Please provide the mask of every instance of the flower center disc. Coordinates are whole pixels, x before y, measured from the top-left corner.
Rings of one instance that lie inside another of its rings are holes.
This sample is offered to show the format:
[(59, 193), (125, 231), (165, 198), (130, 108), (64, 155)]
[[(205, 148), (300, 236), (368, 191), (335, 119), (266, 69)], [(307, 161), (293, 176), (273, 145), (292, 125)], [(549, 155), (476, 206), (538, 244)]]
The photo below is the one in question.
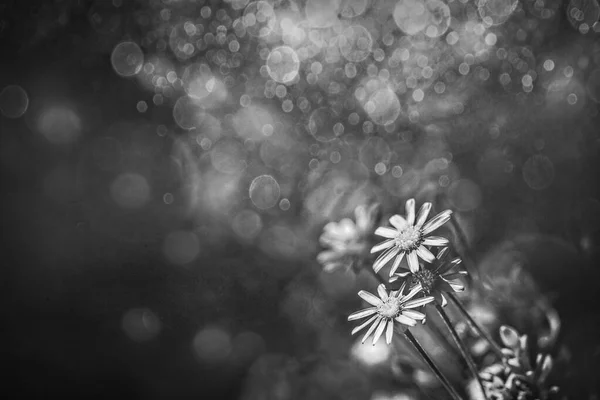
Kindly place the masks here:
[(414, 274), (414, 277), (418, 283), (420, 283), (425, 293), (429, 294), (432, 288), (435, 281), (435, 275), (430, 271), (426, 269), (422, 269)]
[(377, 312), (382, 316), (388, 318), (393, 318), (399, 313), (400, 309), (400, 308), (399, 304), (397, 300), (393, 298), (389, 298), (388, 300), (378, 307)]
[(396, 245), (402, 250), (411, 250), (415, 249), (421, 244), (422, 238), (421, 230), (418, 228), (410, 226), (412, 227), (407, 227), (398, 233), (394, 240)]

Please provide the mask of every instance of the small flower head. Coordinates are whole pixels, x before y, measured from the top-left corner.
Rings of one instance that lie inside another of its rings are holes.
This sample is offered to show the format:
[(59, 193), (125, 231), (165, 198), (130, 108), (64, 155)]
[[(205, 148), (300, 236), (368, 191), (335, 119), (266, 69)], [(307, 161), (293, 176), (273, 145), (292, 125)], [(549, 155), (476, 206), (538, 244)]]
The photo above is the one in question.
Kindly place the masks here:
[(415, 199), (409, 199), (406, 203), (406, 218), (399, 215), (393, 215), (389, 221), (392, 227), (380, 227), (375, 231), (376, 235), (386, 238), (386, 240), (373, 247), (371, 253), (379, 252), (385, 250), (374, 263), (373, 268), (377, 272), (390, 261), (394, 259), (390, 272), (390, 277), (395, 273), (405, 255), (411, 272), (419, 271), (419, 257), (428, 263), (433, 261), (435, 257), (426, 246), (444, 246), (448, 244), (448, 239), (435, 236), (429, 236), (430, 233), (437, 229), (450, 219), (452, 211), (447, 209), (426, 222), (428, 216), (432, 206), (429, 202), (424, 203), (417, 214), (415, 214)]
[(433, 297), (423, 297), (414, 299), (415, 295), (421, 291), (421, 287), (414, 287), (410, 292), (405, 295), (401, 294), (403, 290), (388, 292), (385, 288), (385, 284), (380, 284), (377, 289), (379, 297), (365, 291), (361, 291), (357, 294), (372, 306), (368, 308), (355, 312), (348, 317), (349, 321), (370, 317), (367, 321), (358, 326), (353, 329), (352, 334), (356, 333), (364, 328), (368, 325), (371, 325), (363, 338), (362, 343), (374, 332), (373, 341), (373, 345), (377, 342), (385, 330), (387, 344), (391, 344), (395, 323), (408, 326), (415, 326), (417, 320), (423, 321), (426, 315), (412, 309), (420, 307), (433, 301)]
[(351, 268), (359, 258), (366, 254), (369, 246), (369, 237), (372, 233), (375, 223), (378, 205), (376, 203), (368, 207), (363, 205), (359, 206), (355, 210), (355, 222), (349, 218), (345, 218), (338, 222), (330, 222), (325, 225), (320, 240), (321, 245), (327, 249), (318, 254), (317, 259), (323, 266), (326, 271), (332, 271), (342, 267)]
[(404, 278), (408, 289), (418, 285), (422, 287), (424, 294), (433, 296), (439, 305), (446, 306), (447, 302), (444, 292), (459, 292), (464, 291), (464, 286), (458, 278), (468, 273), (464, 270), (460, 269), (461, 260), (459, 257), (448, 261), (449, 250), (447, 246), (439, 250), (433, 264), (426, 264), (421, 268), (415, 272), (403, 269), (390, 278), (390, 282), (396, 281), (400, 278)]

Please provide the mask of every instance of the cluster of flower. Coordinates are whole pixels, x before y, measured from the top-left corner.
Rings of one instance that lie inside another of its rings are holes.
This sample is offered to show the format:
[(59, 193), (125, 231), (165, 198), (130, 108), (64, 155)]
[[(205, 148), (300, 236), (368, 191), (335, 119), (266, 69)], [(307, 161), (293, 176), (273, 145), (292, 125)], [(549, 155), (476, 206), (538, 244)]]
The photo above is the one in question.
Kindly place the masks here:
[[(479, 391), (483, 397), (471, 394), (470, 398), (499, 399), (548, 399), (557, 389), (543, 389), (552, 365), (551, 356), (538, 356), (535, 363), (530, 363), (526, 336), (521, 336), (512, 328), (504, 326), (499, 330), (503, 348), (473, 320), (454, 293), (464, 291), (465, 287), (460, 278), (468, 273), (462, 267), (460, 258), (450, 258), (449, 239), (431, 234), (451, 219), (452, 210), (444, 210), (428, 220), (432, 207), (431, 203), (425, 202), (416, 213), (415, 199), (410, 199), (405, 203), (406, 216), (394, 215), (389, 218), (390, 226), (375, 227), (377, 206), (361, 206), (356, 209), (356, 223), (349, 218), (327, 224), (320, 241), (327, 249), (319, 254), (317, 258), (327, 272), (340, 268), (352, 268), (357, 269), (366, 264), (373, 264), (368, 270), (381, 282), (377, 288), (377, 295), (361, 290), (357, 295), (371, 306), (353, 313), (348, 317), (348, 321), (365, 320), (351, 331), (354, 334), (368, 327), (362, 339), (363, 344), (371, 335), (373, 346), (384, 334), (387, 345), (392, 344), (395, 332), (402, 335), (413, 344), (454, 400), (460, 397), (408, 329), (426, 321), (425, 307), (433, 307), (440, 315), (475, 378)], [(500, 361), (484, 367), (478, 367), (444, 310), (450, 298), (470, 326), (486, 339)], [(396, 290), (389, 290), (379, 272), (389, 267), (387, 282), (401, 281), (401, 286)], [(371, 247), (370, 239), (372, 234), (385, 239)], [(369, 254), (380, 253), (372, 263), (366, 263)], [(404, 258), (406, 267), (401, 265)]]

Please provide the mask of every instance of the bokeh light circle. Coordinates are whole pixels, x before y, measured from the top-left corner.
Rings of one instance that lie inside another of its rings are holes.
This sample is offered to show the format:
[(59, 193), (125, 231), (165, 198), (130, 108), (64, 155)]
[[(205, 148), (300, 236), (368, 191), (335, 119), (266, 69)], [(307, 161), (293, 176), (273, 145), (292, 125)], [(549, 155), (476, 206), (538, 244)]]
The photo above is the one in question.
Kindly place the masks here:
[(165, 238), (163, 246), (164, 255), (169, 262), (180, 265), (188, 264), (196, 259), (200, 252), (200, 244), (197, 236), (194, 232), (186, 231), (175, 231), (169, 233)]
[(134, 308), (125, 313), (122, 318), (122, 328), (127, 336), (132, 340), (136, 342), (146, 342), (152, 340), (160, 333), (162, 326), (161, 322), (157, 315), (147, 308)]
[(351, 62), (359, 62), (365, 60), (370, 55), (373, 44), (373, 40), (368, 30), (364, 27), (360, 25), (356, 25), (346, 28), (338, 38), (339, 42), (338, 42), (341, 54), (343, 55), (345, 59)]
[(300, 65), (300, 61), (296, 52), (290, 46), (280, 46), (273, 49), (269, 54), (266, 61), (266, 65), (269, 76), (276, 82), (287, 84), (292, 82), (298, 76), (298, 72)]
[(21, 86), (15, 85), (8, 85), (0, 91), (0, 113), (7, 118), (18, 118), (24, 115), (28, 108), (29, 104), (29, 99), (27, 94)]
[(144, 62), (144, 56), (142, 50), (135, 42), (125, 41), (116, 45), (113, 50), (111, 56), (111, 63), (114, 70), (117, 74), (123, 77), (129, 77), (138, 74), (142, 69)]
[(58, 144), (69, 144), (77, 140), (81, 132), (81, 120), (74, 110), (67, 106), (53, 106), (43, 110), (37, 121), (37, 128), (51, 143)]
[(433, 38), (442, 36), (447, 31), (450, 26), (451, 19), (450, 8), (442, 0), (428, 0), (426, 4), (428, 8), (429, 16), (428, 22), (424, 30), (424, 32), (428, 37)]
[(375, 91), (374, 93), (369, 96), (363, 107), (374, 123), (381, 125), (386, 125), (395, 121), (400, 114), (401, 110), (400, 102), (395, 92), (390, 87), (385, 87)]
[(551, 160), (547, 156), (541, 155), (532, 155), (525, 163), (523, 167), (523, 178), (528, 186), (532, 189), (537, 190), (541, 190), (550, 186), (554, 179), (554, 166)]
[(273, 7), (267, 1), (256, 1), (249, 4), (244, 11), (242, 20), (247, 32), (251, 35), (257, 37), (266, 37), (272, 32), (276, 25), (276, 16)]
[(271, 175), (262, 175), (255, 178), (251, 183), (249, 190), (249, 195), (252, 202), (256, 207), (262, 210), (268, 209), (276, 205), (279, 199), (281, 192), (278, 182)]
[(408, 35), (414, 35), (425, 29), (430, 18), (430, 14), (427, 8), (424, 0), (399, 0), (396, 5), (393, 12), (393, 18), (396, 24), (401, 31)]
[(136, 173), (123, 173), (116, 178), (112, 183), (110, 187), (111, 196), (115, 203), (121, 207), (127, 209), (135, 209), (143, 207), (149, 200), (150, 196), (150, 187), (145, 177)]
[(232, 351), (232, 342), (230, 334), (221, 328), (217, 327), (207, 327), (207, 328), (200, 330), (195, 336), (192, 343), (192, 347), (194, 354), (200, 362), (211, 364), (217, 364), (227, 360)]
[(329, 142), (335, 140), (337, 136), (336, 131), (334, 127), (336, 119), (336, 113), (329, 107), (320, 107), (312, 112), (309, 118), (308, 125), (308, 129), (311, 135), (319, 142)]

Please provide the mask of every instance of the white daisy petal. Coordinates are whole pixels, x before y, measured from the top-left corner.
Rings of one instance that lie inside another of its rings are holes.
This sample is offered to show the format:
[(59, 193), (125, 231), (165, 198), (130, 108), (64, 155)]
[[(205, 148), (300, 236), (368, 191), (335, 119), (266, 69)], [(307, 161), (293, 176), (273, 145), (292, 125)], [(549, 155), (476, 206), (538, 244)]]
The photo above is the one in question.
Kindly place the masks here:
[(366, 340), (368, 338), (378, 325), (382, 319), (381, 315), (380, 317), (379, 315), (376, 320), (373, 322), (364, 336), (361, 342), (364, 344), (364, 343)]
[(398, 230), (392, 228), (386, 227), (379, 227), (374, 231), (375, 235), (381, 236), (390, 239), (395, 238), (398, 234)]
[(358, 332), (371, 323), (376, 319), (380, 317), (378, 315), (374, 315), (366, 321), (360, 325), (356, 327), (352, 330), (351, 335), (353, 335)]
[(455, 292), (460, 292), (464, 291), (465, 287), (459, 281), (455, 280), (447, 280), (442, 277), (452, 288)]
[(417, 311), (411, 310), (403, 310), (401, 314), (415, 320), (421, 320), (425, 319), (426, 315), (422, 313)]
[(390, 217), (389, 221), (398, 231), (402, 230), (406, 227), (407, 223), (407, 222), (402, 216), (398, 215), (392, 215), (394, 216)]
[(428, 236), (430, 237), (426, 237), (423, 241), (423, 245), (432, 246), (445, 246), (449, 244), (449, 240), (447, 238), (436, 236)]
[(447, 301), (444, 295), (442, 294), (440, 294), (442, 299), (442, 307), (445, 307), (447, 305)]
[(450, 219), (452, 212), (451, 210), (445, 210), (434, 217), (430, 220), (422, 227), (422, 231), (424, 235), (434, 231), (445, 223)]
[[(420, 283), (418, 284), (417, 284), (413, 287), (410, 290), (403, 298), (402, 301), (405, 302), (409, 300), (422, 290), (422, 287)], [(406, 283), (406, 280), (403, 284), (404, 287)]]
[(387, 323), (386, 338), (386, 342), (389, 346), (391, 344), (393, 336), (393, 332), (394, 324), (393, 320), (389, 320)]
[(403, 252), (396, 257), (392, 266), (390, 270), (389, 276), (391, 277), (396, 271), (398, 268), (403, 258), (405, 253)]
[(388, 295), (384, 284), (380, 284), (377, 288), (378, 294), (382, 301), (386, 301), (388, 299)]
[(377, 258), (372, 268), (376, 271), (374, 272), (379, 272), (383, 266), (385, 266), (393, 257), (397, 255), (399, 251), (400, 251), (398, 247), (394, 247), (387, 252), (385, 253), (381, 256)]
[(403, 308), (409, 309), (419, 307), (427, 304), (433, 301), (435, 297), (429, 296), (412, 300), (411, 300), (403, 304)]
[[(435, 257), (439, 260), (443, 259), (446, 254), (448, 253), (449, 249), (448, 247), (443, 247), (445, 248), (440, 249)], [(432, 238), (431, 236), (425, 239), (426, 241), (428, 238)], [(424, 243), (425, 245), (425, 242)]]
[(381, 336), (387, 324), (387, 319), (382, 319), (374, 334), (372, 343), (374, 346)]
[(407, 260), (411, 273), (415, 273), (419, 271), (419, 264), (417, 254), (415, 251), (412, 251), (407, 254)]
[(433, 205), (429, 202), (425, 202), (421, 207), (418, 213), (417, 220), (416, 218), (415, 226), (419, 227), (423, 225), (425, 222), (428, 216), (432, 206)]
[(372, 308), (368, 308), (355, 312), (348, 316), (348, 321), (356, 320), (370, 316), (376, 313), (377, 308), (375, 307), (370, 307)]
[(394, 240), (387, 240), (376, 245), (372, 248), (370, 252), (371, 254), (374, 253), (387, 249), (393, 246), (395, 242)]
[(407, 223), (411, 226), (413, 226), (415, 221), (415, 200), (411, 198), (411, 199), (407, 200), (405, 205), (406, 211), (406, 219)]
[(400, 315), (396, 317), (395, 320), (405, 325), (411, 326), (411, 327), (416, 325), (416, 321), (410, 318), (403, 315)]
[(358, 292), (358, 296), (370, 304), (376, 307), (381, 305), (383, 302), (378, 298), (374, 295), (366, 291), (362, 290)]
[(431, 263), (435, 258), (435, 256), (425, 247), (421, 245), (416, 249), (416, 253), (420, 258), (429, 263)]

